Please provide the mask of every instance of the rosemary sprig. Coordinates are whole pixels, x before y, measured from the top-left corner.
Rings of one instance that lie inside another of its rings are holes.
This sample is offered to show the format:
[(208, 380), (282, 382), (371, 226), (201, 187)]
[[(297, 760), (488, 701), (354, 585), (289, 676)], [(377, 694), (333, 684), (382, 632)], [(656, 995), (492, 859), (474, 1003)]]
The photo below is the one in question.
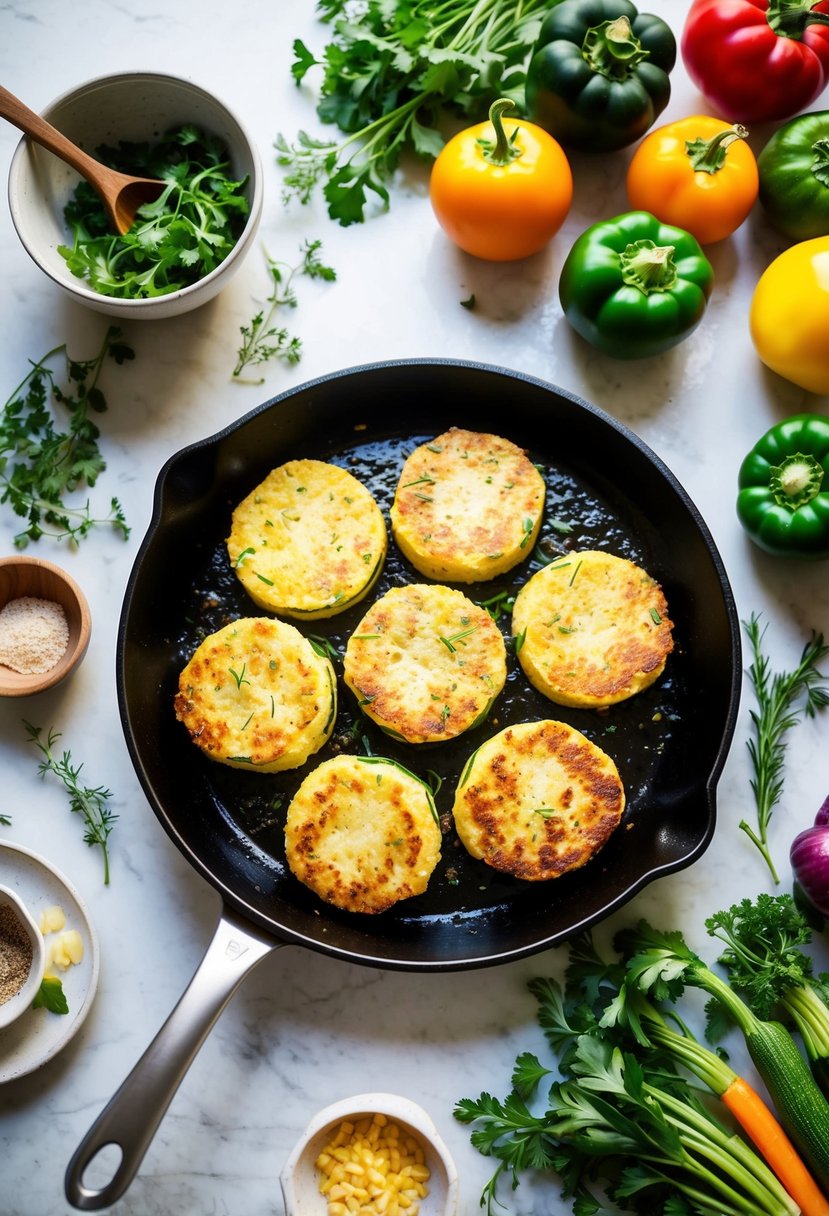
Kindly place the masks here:
[(102, 850), (104, 866), (104, 884), (109, 885), (109, 862), (107, 842), (114, 823), (118, 816), (112, 812), (107, 803), (112, 796), (111, 791), (101, 786), (95, 787), (83, 786), (78, 782), (83, 765), (72, 766), (71, 751), (65, 750), (59, 760), (53, 750), (61, 734), (51, 729), (47, 732), (46, 741), (41, 738), (42, 728), (34, 726), (24, 719), (23, 723), (31, 741), (35, 743), (44, 758), (39, 764), (39, 773), (42, 777), (49, 771), (62, 781), (69, 797), (71, 811), (82, 815), (86, 828), (83, 840), (90, 846), (99, 846)]
[(829, 704), (829, 685), (817, 667), (829, 654), (822, 635), (813, 631), (810, 641), (804, 646), (798, 666), (790, 672), (772, 672), (762, 646), (766, 626), (761, 629), (758, 617), (753, 613), (748, 622), (743, 622), (752, 650), (752, 661), (747, 672), (755, 694), (757, 708), (750, 711), (753, 733), (747, 744), (754, 772), (751, 783), (757, 811), (757, 830), (742, 819), (739, 825), (763, 856), (775, 883), (780, 882), (768, 845), (768, 829), (774, 808), (780, 800), (783, 788), (783, 768), (787, 744), (786, 733), (797, 724), (803, 714), (813, 718), (818, 710)]

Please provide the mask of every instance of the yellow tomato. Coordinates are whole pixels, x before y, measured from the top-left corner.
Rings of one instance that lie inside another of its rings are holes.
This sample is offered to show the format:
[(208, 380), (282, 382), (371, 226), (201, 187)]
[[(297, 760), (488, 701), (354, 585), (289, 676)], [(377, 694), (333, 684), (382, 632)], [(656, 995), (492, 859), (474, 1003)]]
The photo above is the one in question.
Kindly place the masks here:
[(484, 260), (505, 261), (524, 258), (542, 249), (563, 223), (573, 198), (573, 181), (569, 163), (558, 142), (540, 127), (523, 120), (502, 120), (501, 113), (511, 104), (500, 99), (490, 109), (490, 120), (465, 129), (448, 141), (435, 160), (430, 181), (430, 197), (435, 215), (447, 235), (463, 250)]
[(759, 177), (755, 156), (745, 141), (746, 129), (709, 116), (699, 115), (682, 119), (658, 128), (645, 137), (632, 158), (627, 174), (627, 193), (633, 209), (650, 211), (660, 220), (691, 232), (701, 244), (713, 243), (731, 235), (747, 217), (758, 195)]
[(829, 236), (823, 236), (793, 245), (778, 256), (763, 273), (754, 291), (750, 311), (750, 330), (753, 343), (762, 362), (771, 369), (798, 386), (816, 394), (829, 395)]

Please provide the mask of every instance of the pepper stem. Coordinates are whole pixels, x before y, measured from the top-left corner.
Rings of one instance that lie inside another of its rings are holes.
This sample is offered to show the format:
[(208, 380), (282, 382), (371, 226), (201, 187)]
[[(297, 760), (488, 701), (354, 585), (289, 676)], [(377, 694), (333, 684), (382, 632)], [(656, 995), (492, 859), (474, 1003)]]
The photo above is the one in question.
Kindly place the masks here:
[(768, 23), (774, 32), (782, 36), (801, 40), (808, 25), (814, 24), (829, 25), (829, 14), (814, 11), (815, 0), (771, 0), (766, 14)]
[(789, 510), (794, 511), (810, 502), (820, 491), (824, 475), (823, 468), (813, 456), (796, 453), (785, 458), (780, 465), (771, 468), (769, 485), (773, 496), (778, 505)]
[(492, 164), (498, 166), (506, 165), (522, 155), (522, 149), (516, 146), (515, 140), (520, 128), (515, 127), (510, 136), (506, 135), (501, 116), (507, 111), (515, 108), (512, 100), (505, 98), (499, 98), (492, 103), (489, 110), (489, 119), (495, 133), (495, 143), (488, 139), (480, 138), (476, 140), (486, 160)]
[(654, 292), (670, 290), (676, 282), (677, 273), (673, 255), (675, 251), (675, 246), (658, 246), (650, 239), (643, 239), (629, 244), (619, 255), (623, 283), (636, 288), (646, 295)]
[(829, 187), (829, 138), (819, 137), (812, 146), (813, 160), (810, 170), (814, 177), (823, 185)]
[(650, 52), (644, 48), (633, 32), (629, 19), (624, 15), (587, 30), (582, 46), (582, 55), (593, 71), (613, 79), (629, 78), (638, 63), (649, 56)]
[(694, 171), (701, 171), (712, 175), (718, 172), (726, 163), (726, 148), (737, 139), (745, 140), (749, 134), (747, 128), (741, 124), (736, 124), (723, 130), (708, 140), (700, 138), (686, 141), (685, 149)]

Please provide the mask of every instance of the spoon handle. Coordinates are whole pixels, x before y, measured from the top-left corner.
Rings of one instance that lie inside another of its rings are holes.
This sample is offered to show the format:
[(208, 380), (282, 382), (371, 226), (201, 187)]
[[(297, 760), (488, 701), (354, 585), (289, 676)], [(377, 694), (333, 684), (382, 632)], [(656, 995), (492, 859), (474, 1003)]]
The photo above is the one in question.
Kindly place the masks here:
[(44, 147), (71, 166), (94, 185), (99, 185), (108, 171), (106, 167), (83, 151), (70, 140), (6, 89), (0, 85), (0, 115)]

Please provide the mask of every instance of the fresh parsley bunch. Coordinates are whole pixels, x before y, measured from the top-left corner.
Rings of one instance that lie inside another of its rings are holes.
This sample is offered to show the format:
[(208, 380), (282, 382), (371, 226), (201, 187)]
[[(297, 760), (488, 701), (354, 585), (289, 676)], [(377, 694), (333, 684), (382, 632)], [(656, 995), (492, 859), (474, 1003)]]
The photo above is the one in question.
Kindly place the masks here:
[(77, 545), (97, 525), (110, 525), (126, 540), (129, 531), (119, 499), (112, 497), (108, 517), (93, 518), (88, 501), (79, 505), (69, 505), (64, 498), (78, 490), (93, 487), (106, 465), (98, 443), (100, 432), (92, 416), (106, 411), (107, 403), (98, 381), (107, 357), (120, 364), (135, 357), (132, 349), (123, 341), (118, 327), (110, 327), (97, 354), (89, 360), (71, 358), (64, 344), (53, 349), (34, 364), (0, 410), (0, 503), (8, 503), (15, 514), (27, 522), (13, 540), (19, 549), (45, 535)]
[(363, 220), (369, 191), (386, 207), (390, 199), (386, 183), (406, 150), (432, 160), (445, 143), (440, 127), (445, 110), (470, 119), (484, 118), (495, 97), (508, 97), (522, 110), (525, 69), (550, 0), (318, 0), (322, 21), (332, 22), (334, 33), (320, 60), (297, 38), (292, 72), (298, 85), (316, 65), (324, 69), (317, 112), (323, 122), (335, 124), (347, 137), (341, 141), (318, 140), (301, 130), (292, 144), (281, 134), (276, 138), (277, 162), (286, 169), (283, 195), (307, 203), (321, 182), (330, 217), (345, 225)]
[(98, 158), (118, 171), (161, 179), (167, 184), (157, 200), (140, 206), (134, 226), (124, 235), (113, 234), (98, 194), (87, 182), (80, 182), (63, 213), (73, 233), (73, 245), (57, 247), (73, 275), (86, 281), (100, 294), (123, 299), (149, 298), (167, 294), (197, 282), (221, 264), (238, 240), (250, 210), (244, 188), (247, 181), (231, 178), (228, 152), (221, 140), (188, 124), (170, 132), (155, 146), (145, 142), (122, 142), (116, 147), (101, 147), (97, 151)]

